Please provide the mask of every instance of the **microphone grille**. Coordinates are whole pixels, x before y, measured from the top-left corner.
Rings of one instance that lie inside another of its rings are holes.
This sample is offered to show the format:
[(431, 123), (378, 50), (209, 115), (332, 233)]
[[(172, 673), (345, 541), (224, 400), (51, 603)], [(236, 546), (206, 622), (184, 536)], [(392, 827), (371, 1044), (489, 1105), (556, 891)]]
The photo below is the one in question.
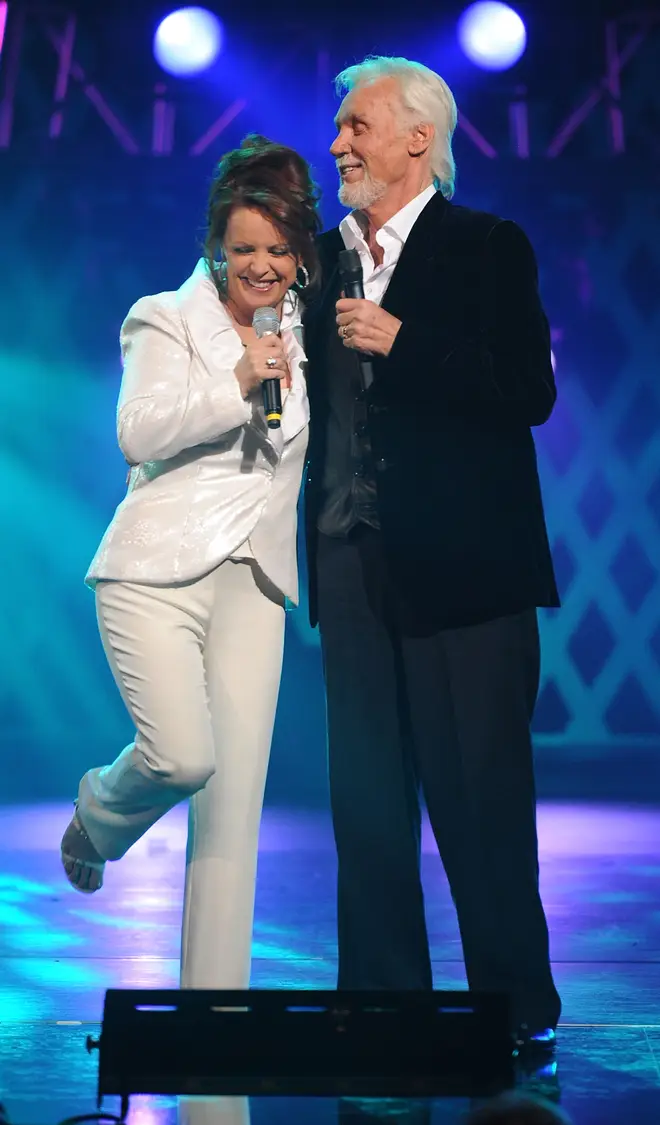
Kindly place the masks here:
[(260, 338), (268, 334), (278, 334), (280, 329), (280, 323), (277, 311), (271, 307), (261, 307), (254, 311), (252, 324), (256, 332), (257, 337)]

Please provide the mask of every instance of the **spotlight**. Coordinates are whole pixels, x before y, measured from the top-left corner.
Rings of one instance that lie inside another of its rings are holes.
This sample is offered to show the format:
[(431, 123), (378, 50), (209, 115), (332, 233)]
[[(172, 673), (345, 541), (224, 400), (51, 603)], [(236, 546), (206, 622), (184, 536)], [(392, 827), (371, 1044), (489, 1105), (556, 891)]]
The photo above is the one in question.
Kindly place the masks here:
[(163, 70), (175, 76), (186, 77), (198, 74), (208, 69), (216, 60), (222, 49), (224, 36), (221, 22), (212, 12), (199, 7), (188, 7), (174, 11), (163, 19), (156, 30), (153, 47), (155, 58)]
[(8, 5), (6, 0), (1, 0), (0, 5), (0, 54), (1, 56), (4, 41), (6, 26)]
[(496, 0), (480, 0), (466, 9), (460, 18), (458, 26), (458, 36), (461, 47), (468, 58), (481, 68), (491, 70), (506, 70), (515, 64), (525, 51), (527, 39), (525, 26), (520, 16), (509, 6)]

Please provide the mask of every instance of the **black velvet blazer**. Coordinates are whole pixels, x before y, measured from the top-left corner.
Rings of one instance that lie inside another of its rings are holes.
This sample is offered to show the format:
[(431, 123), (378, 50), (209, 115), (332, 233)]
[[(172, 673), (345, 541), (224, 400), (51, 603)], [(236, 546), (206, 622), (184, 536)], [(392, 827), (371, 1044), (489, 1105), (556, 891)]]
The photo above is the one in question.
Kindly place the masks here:
[[(393, 580), (401, 593), (433, 627), (459, 627), (538, 606), (559, 605), (544, 517), (531, 427), (545, 423), (552, 411), (557, 393), (551, 364), (549, 327), (538, 293), (536, 260), (528, 239), (515, 223), (447, 203), (439, 191), (415, 221), (381, 305), (403, 323), (389, 357), (374, 359), (374, 383), (367, 398), (369, 423), (377, 470), (378, 502), (384, 546)], [(311, 618), (316, 621), (315, 530), (324, 447), (327, 380), (333, 377), (325, 361), (329, 333), (336, 331), (334, 304), (340, 294), (338, 254), (343, 245), (337, 228), (320, 237), (323, 277), (322, 292), (305, 317), (311, 421), (306, 508)]]

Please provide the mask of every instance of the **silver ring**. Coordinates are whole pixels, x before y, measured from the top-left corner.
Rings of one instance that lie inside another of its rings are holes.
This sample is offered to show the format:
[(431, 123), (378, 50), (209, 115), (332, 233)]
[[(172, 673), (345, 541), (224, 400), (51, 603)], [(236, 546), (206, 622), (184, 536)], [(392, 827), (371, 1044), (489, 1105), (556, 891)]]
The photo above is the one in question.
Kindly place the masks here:
[(345, 325), (341, 325), (339, 329), (339, 334), (342, 339), (346, 339), (347, 335), (347, 329)]
[(266, 367), (270, 369), (277, 367), (277, 359), (273, 356), (269, 356), (266, 360)]

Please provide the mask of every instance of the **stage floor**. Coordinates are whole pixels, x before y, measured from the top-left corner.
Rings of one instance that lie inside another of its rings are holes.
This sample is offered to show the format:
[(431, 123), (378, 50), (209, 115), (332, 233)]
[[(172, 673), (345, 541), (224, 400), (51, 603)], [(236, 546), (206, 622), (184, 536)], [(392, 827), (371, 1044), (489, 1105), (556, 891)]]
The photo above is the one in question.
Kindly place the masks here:
[[(99, 895), (86, 898), (69, 888), (59, 870), (58, 842), (71, 806), (0, 807), (0, 1096), (12, 1125), (53, 1125), (69, 1115), (95, 1111), (96, 1061), (83, 1048), (88, 1034), (98, 1030), (104, 992), (107, 987), (176, 987), (185, 825), (184, 810), (172, 812), (119, 864), (108, 867), (106, 885)], [(565, 1007), (558, 1039), (557, 1065), (538, 1077), (546, 1092), (558, 1098), (578, 1125), (656, 1125), (660, 1118), (660, 810), (588, 805), (546, 805), (539, 810), (543, 891), (551, 926), (553, 963)], [(334, 859), (330, 824), (326, 814), (271, 809), (266, 813), (262, 832), (252, 984), (262, 988), (322, 988), (334, 985)], [(360, 1104), (323, 1100), (252, 1099), (249, 1111), (242, 1102), (194, 1104), (184, 1111), (191, 1125), (267, 1124), (359, 1120), (459, 1122), (467, 1103), (438, 1100), (431, 1112), (386, 1103)], [(425, 833), (424, 874), (437, 989), (465, 986), (453, 908), (429, 832)], [(174, 1099), (135, 1098), (129, 1118), (130, 1125), (175, 1125), (178, 1110)]]

